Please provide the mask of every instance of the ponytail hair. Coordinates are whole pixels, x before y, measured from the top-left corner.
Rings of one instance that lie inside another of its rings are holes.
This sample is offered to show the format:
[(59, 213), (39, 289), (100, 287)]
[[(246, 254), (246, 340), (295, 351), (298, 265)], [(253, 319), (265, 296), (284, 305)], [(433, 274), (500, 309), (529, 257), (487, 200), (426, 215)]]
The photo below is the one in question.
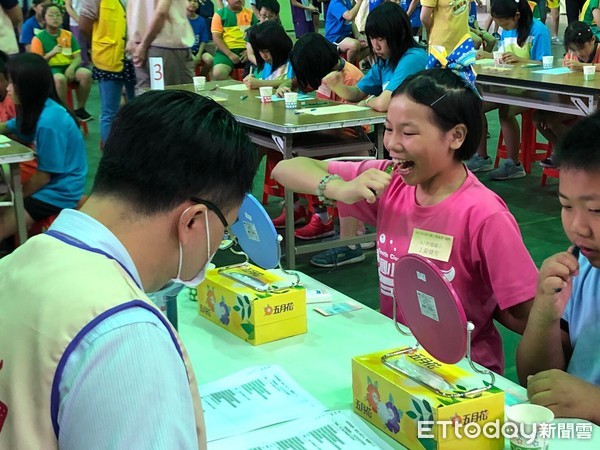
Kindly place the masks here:
[(533, 23), (533, 12), (527, 0), (494, 0), (491, 7), (491, 15), (493, 18), (506, 19), (514, 18), (519, 12), (519, 17), (517, 21), (517, 44), (521, 47), (523, 47), (527, 40)]

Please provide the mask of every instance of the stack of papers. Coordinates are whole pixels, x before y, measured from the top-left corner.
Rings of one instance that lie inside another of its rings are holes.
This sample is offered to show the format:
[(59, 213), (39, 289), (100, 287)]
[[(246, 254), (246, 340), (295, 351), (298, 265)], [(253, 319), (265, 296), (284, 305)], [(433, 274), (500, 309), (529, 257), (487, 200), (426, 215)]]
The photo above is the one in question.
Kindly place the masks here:
[(351, 450), (391, 449), (357, 416), (349, 411), (334, 411), (326, 412), (327, 408), (297, 384), (281, 367), (273, 365), (251, 367), (214, 382), (201, 385), (200, 390), (204, 412), (209, 450), (262, 450), (278, 449)]

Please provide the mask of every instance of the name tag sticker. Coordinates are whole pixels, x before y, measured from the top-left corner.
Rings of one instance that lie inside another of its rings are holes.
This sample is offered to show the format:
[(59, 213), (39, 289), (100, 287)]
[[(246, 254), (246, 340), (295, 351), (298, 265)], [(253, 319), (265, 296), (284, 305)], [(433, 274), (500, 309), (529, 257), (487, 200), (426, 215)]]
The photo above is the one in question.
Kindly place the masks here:
[(408, 252), (408, 253), (415, 254), (431, 259), (433, 259), (444, 262), (448, 262), (452, 250), (453, 240), (453, 236), (428, 231), (414, 228)]

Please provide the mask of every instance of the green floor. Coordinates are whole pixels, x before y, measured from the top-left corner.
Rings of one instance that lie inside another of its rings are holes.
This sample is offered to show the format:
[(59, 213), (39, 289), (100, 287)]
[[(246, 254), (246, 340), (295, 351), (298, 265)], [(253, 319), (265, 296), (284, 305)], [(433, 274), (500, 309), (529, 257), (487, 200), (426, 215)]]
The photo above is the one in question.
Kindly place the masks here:
[[(535, 164), (532, 174), (524, 178), (510, 181), (498, 182), (488, 181), (485, 173), (481, 178), (485, 184), (500, 195), (508, 205), (518, 222), (526, 245), (538, 267), (545, 258), (565, 248), (568, 243), (561, 226), (557, 196), (557, 180), (551, 179), (546, 187), (540, 187), (541, 169)], [(375, 250), (368, 250), (366, 254), (366, 260), (362, 263), (334, 269), (325, 269), (313, 267), (309, 263), (310, 255), (299, 255), (297, 269), (373, 308), (378, 308), (378, 283)], [(99, 146), (99, 100), (97, 86), (94, 87), (87, 109), (97, 118), (89, 124), (89, 133), (85, 138), (87, 146), (89, 169), (87, 193), (89, 193), (100, 155)], [(516, 381), (514, 356), (519, 337), (506, 329), (502, 330), (506, 357), (506, 377)], [(488, 141), (488, 148), (493, 156), (498, 136), (498, 127), (497, 112), (488, 113), (491, 137)], [(255, 182), (254, 193), (259, 199), (262, 188), (263, 172), (262, 167)], [(278, 211), (280, 199), (271, 198), (267, 209), (271, 212)], [(229, 255), (216, 255), (215, 260), (217, 264), (230, 260)]]

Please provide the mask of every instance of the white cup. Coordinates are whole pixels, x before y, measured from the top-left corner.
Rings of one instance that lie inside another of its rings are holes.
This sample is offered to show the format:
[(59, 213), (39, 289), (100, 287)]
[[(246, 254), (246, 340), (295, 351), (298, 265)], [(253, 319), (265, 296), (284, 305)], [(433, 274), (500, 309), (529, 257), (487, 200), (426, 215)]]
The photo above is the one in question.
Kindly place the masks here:
[(550, 69), (554, 66), (553, 65), (554, 56), (544, 56), (543, 55), (542, 60), (543, 69)]
[(286, 92), (284, 95), (285, 105), (286, 109), (296, 109), (297, 107), (298, 95), (296, 92)]
[(260, 87), (259, 89), (262, 103), (270, 103), (272, 100), (273, 91), (273, 87)]
[(194, 88), (196, 92), (203, 91), (205, 90), (206, 78), (207, 77), (201, 76), (195, 76), (197, 77), (193, 77)]
[(501, 59), (504, 52), (500, 50), (493, 52), (493, 56), (494, 64), (496, 65), (500, 65), (501, 63)]
[(584, 79), (585, 81), (589, 81), (594, 80), (595, 77), (596, 67), (595, 65), (592, 65), (588, 66), (584, 66), (583, 69)]
[(514, 424), (514, 428), (506, 425), (507, 432), (511, 434), (510, 440), (511, 450), (518, 450), (525, 449), (530, 450), (546, 450), (548, 447), (548, 438), (551, 436), (549, 424), (554, 420), (554, 415), (551, 410), (542, 406), (529, 404), (519, 404), (506, 408), (506, 415), (507, 423)]

